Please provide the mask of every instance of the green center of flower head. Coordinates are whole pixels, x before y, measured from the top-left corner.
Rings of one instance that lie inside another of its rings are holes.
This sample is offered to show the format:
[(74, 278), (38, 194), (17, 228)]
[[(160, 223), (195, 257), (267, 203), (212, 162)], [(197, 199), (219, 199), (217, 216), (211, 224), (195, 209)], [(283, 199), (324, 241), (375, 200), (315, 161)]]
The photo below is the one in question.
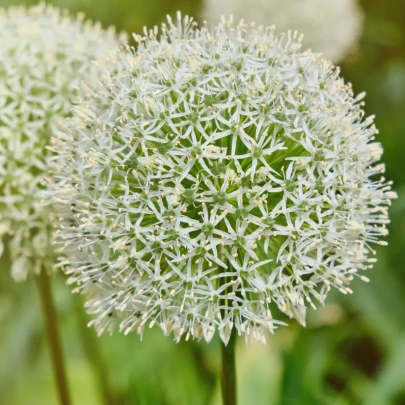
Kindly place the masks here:
[[(62, 180), (55, 188), (59, 203), (72, 177), (81, 183), (71, 189), (81, 211), (74, 229), (61, 222), (61, 236), (83, 248), (70, 265), (76, 281), (86, 286), (85, 277), (102, 283), (102, 295), (120, 288), (120, 296), (113, 303), (103, 298), (103, 305), (124, 308), (121, 330), (142, 332), (146, 319), (157, 320), (166, 333), (173, 332), (178, 340), (184, 333), (209, 340), (218, 325), (222, 339), (226, 342), (233, 324), (247, 336), (263, 337), (262, 328), (272, 330), (277, 323), (270, 314), (273, 302), (284, 312), (304, 323), (306, 305), (312, 305), (312, 299), (323, 301), (330, 286), (335, 285), (343, 292), (349, 291), (344, 285), (360, 269), (366, 268), (368, 241), (385, 232), (373, 206), (390, 202), (389, 186), (368, 179), (382, 168), (371, 166), (381, 155), (379, 144), (368, 144), (376, 132), (371, 120), (361, 121), (360, 107), (331, 65), (309, 52), (301, 52), (299, 40), (288, 35), (276, 35), (273, 30), (221, 25), (213, 35), (205, 28), (197, 29), (191, 19), (186, 18), (165, 26), (159, 40), (153, 32), (147, 37), (137, 37), (138, 51), (117, 59), (117, 68), (108, 78), (108, 85), (97, 89), (89, 100), (76, 108), (72, 122), (79, 130), (60, 140)], [(78, 237), (84, 227), (88, 232), (85, 243)], [(102, 317), (95, 321), (99, 328), (105, 327)], [(141, 318), (130, 316), (135, 310), (144, 314)], [(76, 160), (64, 158), (75, 150)], [(104, 102), (114, 98), (114, 107)], [(97, 237), (101, 233), (107, 237), (102, 241)], [(82, 271), (85, 266), (96, 271)]]

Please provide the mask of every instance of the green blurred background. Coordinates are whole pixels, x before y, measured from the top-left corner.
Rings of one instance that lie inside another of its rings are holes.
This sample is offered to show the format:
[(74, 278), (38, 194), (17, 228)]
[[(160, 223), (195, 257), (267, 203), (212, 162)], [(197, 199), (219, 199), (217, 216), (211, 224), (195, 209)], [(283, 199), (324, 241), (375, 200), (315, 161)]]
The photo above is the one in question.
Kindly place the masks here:
[[(405, 0), (363, 0), (360, 5), (365, 15), (364, 30), (358, 49), (341, 63), (344, 78), (353, 84), (356, 93), (366, 90), (366, 113), (376, 115), (376, 122), (385, 151), (384, 160), (387, 165), (387, 177), (394, 180), (400, 198), (392, 205), (389, 246), (378, 251), (378, 264), (368, 273), (370, 284), (355, 280), (353, 284), (354, 295), (331, 294), (325, 307), (310, 312), (306, 330), (293, 322), (269, 337), (267, 345), (238, 342), (237, 359), (240, 405), (395, 405), (405, 404), (405, 150)], [(108, 404), (105, 399), (109, 391), (116, 405), (220, 405), (219, 383), (217, 377), (219, 370), (219, 341), (215, 340), (210, 344), (190, 342), (175, 343), (157, 330), (147, 330), (141, 343), (137, 335), (124, 337), (118, 334), (96, 338), (93, 330), (85, 328), (86, 320), (79, 297), (71, 295), (62, 275), (56, 275), (53, 280), (74, 405)], [(0, 405), (55, 405), (57, 401), (37, 293), (32, 279), (20, 285), (12, 281), (7, 267), (7, 258), (2, 258), (0, 276)], [(161, 22), (166, 14), (180, 10), (200, 18), (202, 1), (170, 0), (55, 0), (53, 4), (68, 8), (74, 12), (84, 11), (88, 17), (130, 32), (139, 32), (144, 24), (150, 26)], [(4, 7), (18, 2), (0, 0), (0, 5)]]

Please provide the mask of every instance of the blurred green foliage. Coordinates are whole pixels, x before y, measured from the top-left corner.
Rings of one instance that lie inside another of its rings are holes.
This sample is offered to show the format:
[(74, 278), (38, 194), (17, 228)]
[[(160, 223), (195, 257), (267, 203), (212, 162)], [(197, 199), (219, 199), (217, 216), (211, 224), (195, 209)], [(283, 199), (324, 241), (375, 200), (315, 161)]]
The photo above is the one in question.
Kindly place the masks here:
[[(355, 92), (367, 91), (366, 113), (375, 115), (385, 152), (384, 159), (387, 165), (387, 177), (394, 180), (401, 199), (394, 202), (391, 212), (389, 247), (378, 251), (378, 263), (370, 273), (371, 283), (353, 282), (353, 296), (331, 294), (325, 307), (311, 312), (306, 330), (293, 322), (268, 338), (268, 345), (238, 343), (237, 358), (240, 405), (405, 405), (405, 249), (405, 158), (405, 17), (403, 0), (363, 0), (361, 5), (365, 13), (364, 33), (358, 48), (342, 64), (343, 76), (353, 84)], [(97, 338), (92, 329), (86, 329), (79, 298), (71, 295), (64, 283), (64, 277), (59, 274), (53, 280), (65, 351), (67, 355), (69, 380), (75, 405), (105, 404), (105, 383), (114, 396), (116, 405), (216, 405), (220, 403), (219, 383), (217, 377), (219, 369), (219, 340), (210, 344), (190, 342), (176, 344), (156, 330), (146, 330), (142, 343), (136, 335), (125, 337), (119, 334)], [(6, 256), (0, 263), (0, 405), (53, 405), (57, 403), (37, 294), (32, 280), (17, 285), (10, 279)], [(181, 10), (198, 18), (202, 1), (172, 0), (56, 0), (51, 2), (74, 12), (84, 11), (88, 17), (130, 32), (139, 32), (143, 25), (153, 26), (163, 21), (165, 14)], [(0, 0), (1, 6), (23, 2)]]

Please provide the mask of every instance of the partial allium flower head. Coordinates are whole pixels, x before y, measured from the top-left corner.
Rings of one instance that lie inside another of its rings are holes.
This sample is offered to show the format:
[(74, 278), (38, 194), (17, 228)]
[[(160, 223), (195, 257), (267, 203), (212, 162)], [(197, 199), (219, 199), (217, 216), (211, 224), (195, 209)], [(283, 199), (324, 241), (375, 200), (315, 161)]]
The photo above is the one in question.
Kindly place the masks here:
[(44, 176), (47, 172), (46, 157), (49, 153), (46, 148), (51, 136), (59, 125), (59, 121), (70, 114), (73, 99), (79, 95), (78, 84), (88, 76), (96, 81), (101, 68), (92, 62), (104, 53), (113, 52), (124, 38), (118, 39), (112, 29), (104, 31), (99, 24), (94, 25), (84, 20), (82, 14), (74, 19), (64, 12), (50, 6), (42, 4), (30, 8), (14, 7), (0, 11), (0, 217), (0, 255), (7, 240), (12, 261), (12, 275), (17, 280), (24, 280), (30, 271), (39, 272), (42, 265), (49, 268), (52, 261), (52, 248), (50, 244), (51, 228), (51, 209), (40, 204), (41, 194), (44, 188)]
[(297, 30), (304, 35), (303, 46), (312, 48), (314, 52), (323, 52), (325, 57), (335, 63), (340, 61), (351, 51), (355, 48), (361, 34), (363, 17), (356, 0), (204, 0), (203, 17), (210, 23), (218, 23), (223, 15), (227, 16), (233, 14), (234, 20), (238, 21), (243, 18), (247, 22), (253, 21), (258, 25), (270, 26), (274, 24), (279, 31)]
[(89, 91), (81, 104), (77, 106), (68, 126), (54, 141), (53, 200), (60, 214), (57, 233), (67, 257), (63, 263), (76, 290), (88, 295), (87, 306), (99, 333), (119, 327), (120, 331), (142, 333), (145, 326), (159, 325), (166, 334), (173, 333), (177, 341), (180, 337), (210, 340), (217, 329), (226, 344), (233, 327), (242, 335), (264, 340), (264, 330), (273, 331), (280, 322), (273, 318), (272, 312), (276, 307), (305, 325), (306, 309), (317, 301), (323, 303), (331, 286), (350, 294), (349, 284), (355, 275), (367, 280), (362, 274), (374, 261), (372, 244), (387, 233), (388, 216), (386, 208), (395, 195), (380, 174), (384, 171), (384, 164), (375, 165), (382, 153), (381, 145), (373, 140), (377, 132), (372, 117), (365, 119), (360, 100), (339, 76), (339, 72), (318, 55), (302, 51), (298, 35), (277, 34), (271, 29), (222, 24), (212, 33), (205, 27), (197, 28), (191, 18), (163, 24), (159, 37), (156, 29), (136, 38), (138, 50), (118, 55), (115, 67), (105, 74), (99, 87)]

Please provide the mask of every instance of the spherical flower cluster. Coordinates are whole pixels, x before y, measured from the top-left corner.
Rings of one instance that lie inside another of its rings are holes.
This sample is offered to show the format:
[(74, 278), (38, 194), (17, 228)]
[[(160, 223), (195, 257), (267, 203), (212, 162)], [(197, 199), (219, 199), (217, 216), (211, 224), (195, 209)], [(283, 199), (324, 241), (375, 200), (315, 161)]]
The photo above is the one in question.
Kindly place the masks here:
[(76, 289), (87, 296), (87, 306), (99, 333), (113, 330), (117, 324), (124, 333), (135, 331), (142, 334), (145, 326), (159, 325), (166, 334), (209, 341), (217, 329), (226, 344), (234, 327), (241, 336), (263, 340), (265, 330), (273, 331), (282, 322), (273, 318), (272, 312), (276, 307), (305, 325), (306, 309), (317, 301), (322, 304), (331, 286), (350, 294), (349, 284), (355, 275), (367, 280), (361, 273), (373, 262), (371, 244), (387, 233), (387, 206), (395, 195), (380, 175), (384, 170), (383, 164), (375, 165), (383, 150), (374, 139), (376, 132), (372, 117), (365, 119), (359, 97), (353, 98), (351, 88), (339, 78), (339, 72), (318, 55), (302, 50), (296, 35), (277, 34), (270, 28), (251, 29), (244, 25), (220, 24), (212, 34), (206, 27), (197, 28), (191, 19), (178, 17), (177, 21), (163, 25), (159, 38), (157, 29), (136, 37), (138, 50), (119, 55), (114, 69), (105, 74), (99, 87), (88, 92), (83, 102), (76, 107), (66, 130), (59, 133), (53, 144), (55, 174), (51, 182), (54, 203), (59, 213), (57, 234), (66, 258), (62, 264)]
[(46, 157), (49, 153), (47, 147), (51, 136), (55, 131), (60, 120), (70, 114), (74, 97), (79, 95), (77, 85), (88, 76), (96, 80), (101, 68), (92, 61), (108, 51), (114, 51), (124, 38), (118, 39), (112, 29), (104, 31), (98, 23), (94, 25), (84, 20), (82, 15), (75, 19), (53, 7), (41, 4), (30, 8), (14, 7), (0, 11), (0, 217), (0, 255), (7, 243), (12, 261), (12, 275), (17, 281), (25, 279), (29, 271), (39, 272), (42, 265), (49, 268), (52, 262), (52, 251), (50, 243), (51, 227), (51, 209), (40, 204), (41, 194), (44, 188), (44, 176), (47, 172)]
[(356, 45), (361, 35), (363, 16), (355, 0), (219, 0), (205, 0), (203, 11), (203, 17), (209, 22), (219, 22), (222, 15), (226, 16), (232, 14), (235, 20), (238, 21), (243, 18), (248, 22), (253, 21), (257, 24), (267, 26), (274, 24), (279, 31), (297, 30), (304, 35), (303, 45), (312, 49), (316, 52), (323, 52), (326, 58), (336, 63), (342, 60)]

